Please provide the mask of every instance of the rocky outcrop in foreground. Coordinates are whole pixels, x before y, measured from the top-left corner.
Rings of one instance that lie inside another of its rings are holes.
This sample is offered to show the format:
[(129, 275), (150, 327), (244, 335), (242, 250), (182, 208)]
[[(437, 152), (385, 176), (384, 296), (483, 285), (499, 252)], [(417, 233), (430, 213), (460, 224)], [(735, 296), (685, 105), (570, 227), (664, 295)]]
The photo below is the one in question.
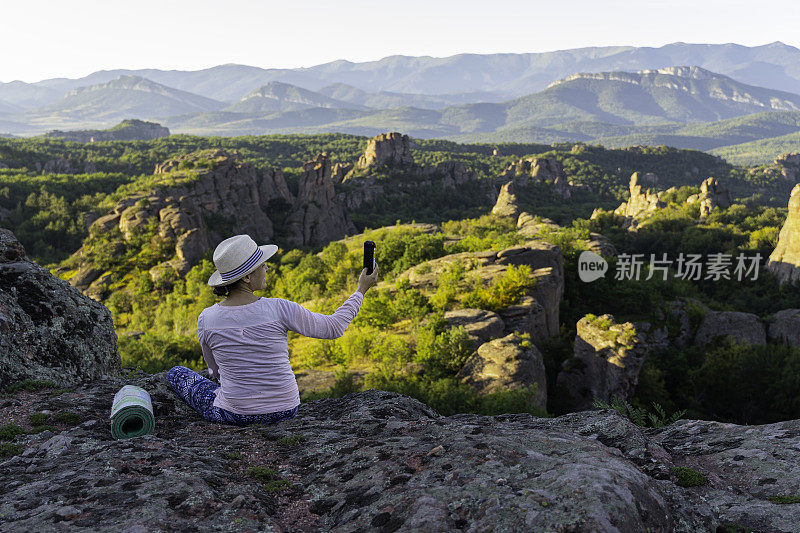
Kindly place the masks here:
[(800, 279), (800, 183), (793, 188), (788, 205), (788, 213), (787, 218), (780, 232), (778, 242), (774, 251), (770, 256), (766, 268), (772, 272), (778, 279), (780, 283), (793, 283)]
[[(773, 503), (770, 498), (800, 494), (800, 464), (796, 459), (800, 441), (800, 420), (751, 427), (684, 419), (662, 429), (642, 429), (614, 411), (587, 411), (546, 419), (524, 414), (488, 416), (465, 414), (444, 417), (411, 397), (374, 390), (302, 404), (296, 418), (270, 426), (233, 427), (206, 422), (173, 394), (163, 373), (97, 382), (79, 391), (26, 392), (0, 399), (1, 417), (27, 427), (27, 412), (60, 411), (67, 405), (80, 419), (34, 434), (15, 437), (21, 454), (0, 460), (0, 509), (4, 532), (47, 532), (89, 528), (93, 531), (211, 530), (216, 531), (466, 531), (734, 531), (734, 525), (762, 532), (797, 531), (798, 504)], [(157, 416), (154, 434), (127, 440), (112, 441), (108, 416), (113, 395), (126, 382), (149, 390)], [(679, 485), (676, 467), (692, 468), (708, 480), (697, 487)]]
[(117, 351), (116, 336), (110, 312), (106, 307), (86, 297), (63, 281), (27, 258), (23, 247), (10, 230), (0, 229), (0, 388), (20, 380), (31, 378), (48, 379), (67, 384), (118, 374), (120, 370), (120, 357)]

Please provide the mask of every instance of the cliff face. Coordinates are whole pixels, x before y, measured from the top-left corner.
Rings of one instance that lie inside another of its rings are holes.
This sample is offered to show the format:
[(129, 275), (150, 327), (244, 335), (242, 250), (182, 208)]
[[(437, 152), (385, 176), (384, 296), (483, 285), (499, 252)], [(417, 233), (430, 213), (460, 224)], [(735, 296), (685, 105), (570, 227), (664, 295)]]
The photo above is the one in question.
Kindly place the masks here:
[[(233, 427), (206, 422), (173, 394), (163, 373), (97, 381), (69, 391), (23, 392), (0, 398), (1, 417), (26, 427), (29, 412), (61, 411), (66, 403), (80, 418), (73, 424), (59, 422), (50, 430), (14, 438), (20, 454), (0, 460), (0, 507), (5, 531), (53, 531), (83, 527), (98, 531), (140, 531), (162, 529), (293, 531), (722, 531), (717, 527), (736, 525), (758, 531), (796, 531), (797, 504), (781, 505), (768, 500), (775, 495), (798, 495), (800, 420), (751, 427), (685, 419), (663, 428), (645, 430), (613, 411), (590, 411), (543, 419), (526, 414), (488, 416), (464, 414), (445, 417), (414, 399), (394, 393), (374, 390), (301, 404), (296, 418), (270, 426)], [(155, 409), (155, 432), (143, 437), (116, 441), (111, 438), (108, 416), (113, 395), (125, 383), (148, 389)], [(679, 486), (676, 467), (688, 467), (706, 476), (707, 483), (691, 487)], [(263, 467), (261, 480), (248, 474), (253, 466)]]
[(788, 213), (787, 218), (780, 232), (778, 242), (775, 249), (768, 259), (767, 269), (777, 276), (780, 283), (793, 283), (800, 279), (800, 183), (793, 188), (788, 205)]
[(332, 178), (330, 160), (327, 153), (323, 153), (303, 166), (303, 172), (298, 185), (298, 194), (291, 214), (286, 220), (289, 246), (322, 245), (347, 235), (356, 233), (356, 228), (346, 213), (343, 203), (336, 195)]

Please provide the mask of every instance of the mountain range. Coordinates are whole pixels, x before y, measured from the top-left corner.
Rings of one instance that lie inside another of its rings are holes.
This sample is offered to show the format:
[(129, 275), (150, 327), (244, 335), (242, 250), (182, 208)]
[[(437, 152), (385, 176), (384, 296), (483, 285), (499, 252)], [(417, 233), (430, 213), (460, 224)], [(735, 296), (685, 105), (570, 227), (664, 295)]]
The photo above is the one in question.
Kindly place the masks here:
[(212, 135), (337, 132), (371, 135), (394, 129), (423, 138), (438, 137), (464, 142), (540, 142), (579, 141), (609, 144), (671, 144), (679, 147), (709, 150), (797, 133), (797, 114), (800, 110), (800, 50), (779, 42), (756, 47), (675, 43), (661, 47), (615, 47), (585, 48), (536, 54), (462, 54), (445, 58), (394, 56), (366, 63), (338, 61), (300, 69), (270, 69), (228, 64), (198, 71), (126, 70), (99, 71), (80, 79), (55, 78), (29, 84), (18, 81), (0, 84), (0, 132), (31, 136), (53, 129), (105, 128), (127, 118), (155, 120), (177, 133)]

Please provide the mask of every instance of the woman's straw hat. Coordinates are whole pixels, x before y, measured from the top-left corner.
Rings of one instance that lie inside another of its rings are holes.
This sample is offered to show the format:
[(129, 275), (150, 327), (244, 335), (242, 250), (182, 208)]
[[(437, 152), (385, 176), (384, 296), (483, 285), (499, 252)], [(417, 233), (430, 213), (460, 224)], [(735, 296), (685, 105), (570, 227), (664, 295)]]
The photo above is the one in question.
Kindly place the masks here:
[(278, 247), (273, 244), (258, 246), (254, 240), (244, 233), (222, 241), (215, 249), (213, 256), (213, 262), (217, 269), (209, 278), (208, 285), (214, 287), (227, 285), (236, 281), (255, 270), (268, 259), (277, 252)]

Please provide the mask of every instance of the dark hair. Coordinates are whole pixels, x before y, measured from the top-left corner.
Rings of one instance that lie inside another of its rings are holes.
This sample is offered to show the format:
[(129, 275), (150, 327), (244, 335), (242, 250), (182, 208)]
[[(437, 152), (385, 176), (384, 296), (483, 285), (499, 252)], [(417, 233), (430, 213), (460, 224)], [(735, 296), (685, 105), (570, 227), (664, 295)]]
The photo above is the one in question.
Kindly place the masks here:
[(238, 285), (242, 281), (237, 279), (237, 281), (226, 285), (214, 287), (212, 290), (215, 295), (227, 297), (230, 293), (232, 289)]

